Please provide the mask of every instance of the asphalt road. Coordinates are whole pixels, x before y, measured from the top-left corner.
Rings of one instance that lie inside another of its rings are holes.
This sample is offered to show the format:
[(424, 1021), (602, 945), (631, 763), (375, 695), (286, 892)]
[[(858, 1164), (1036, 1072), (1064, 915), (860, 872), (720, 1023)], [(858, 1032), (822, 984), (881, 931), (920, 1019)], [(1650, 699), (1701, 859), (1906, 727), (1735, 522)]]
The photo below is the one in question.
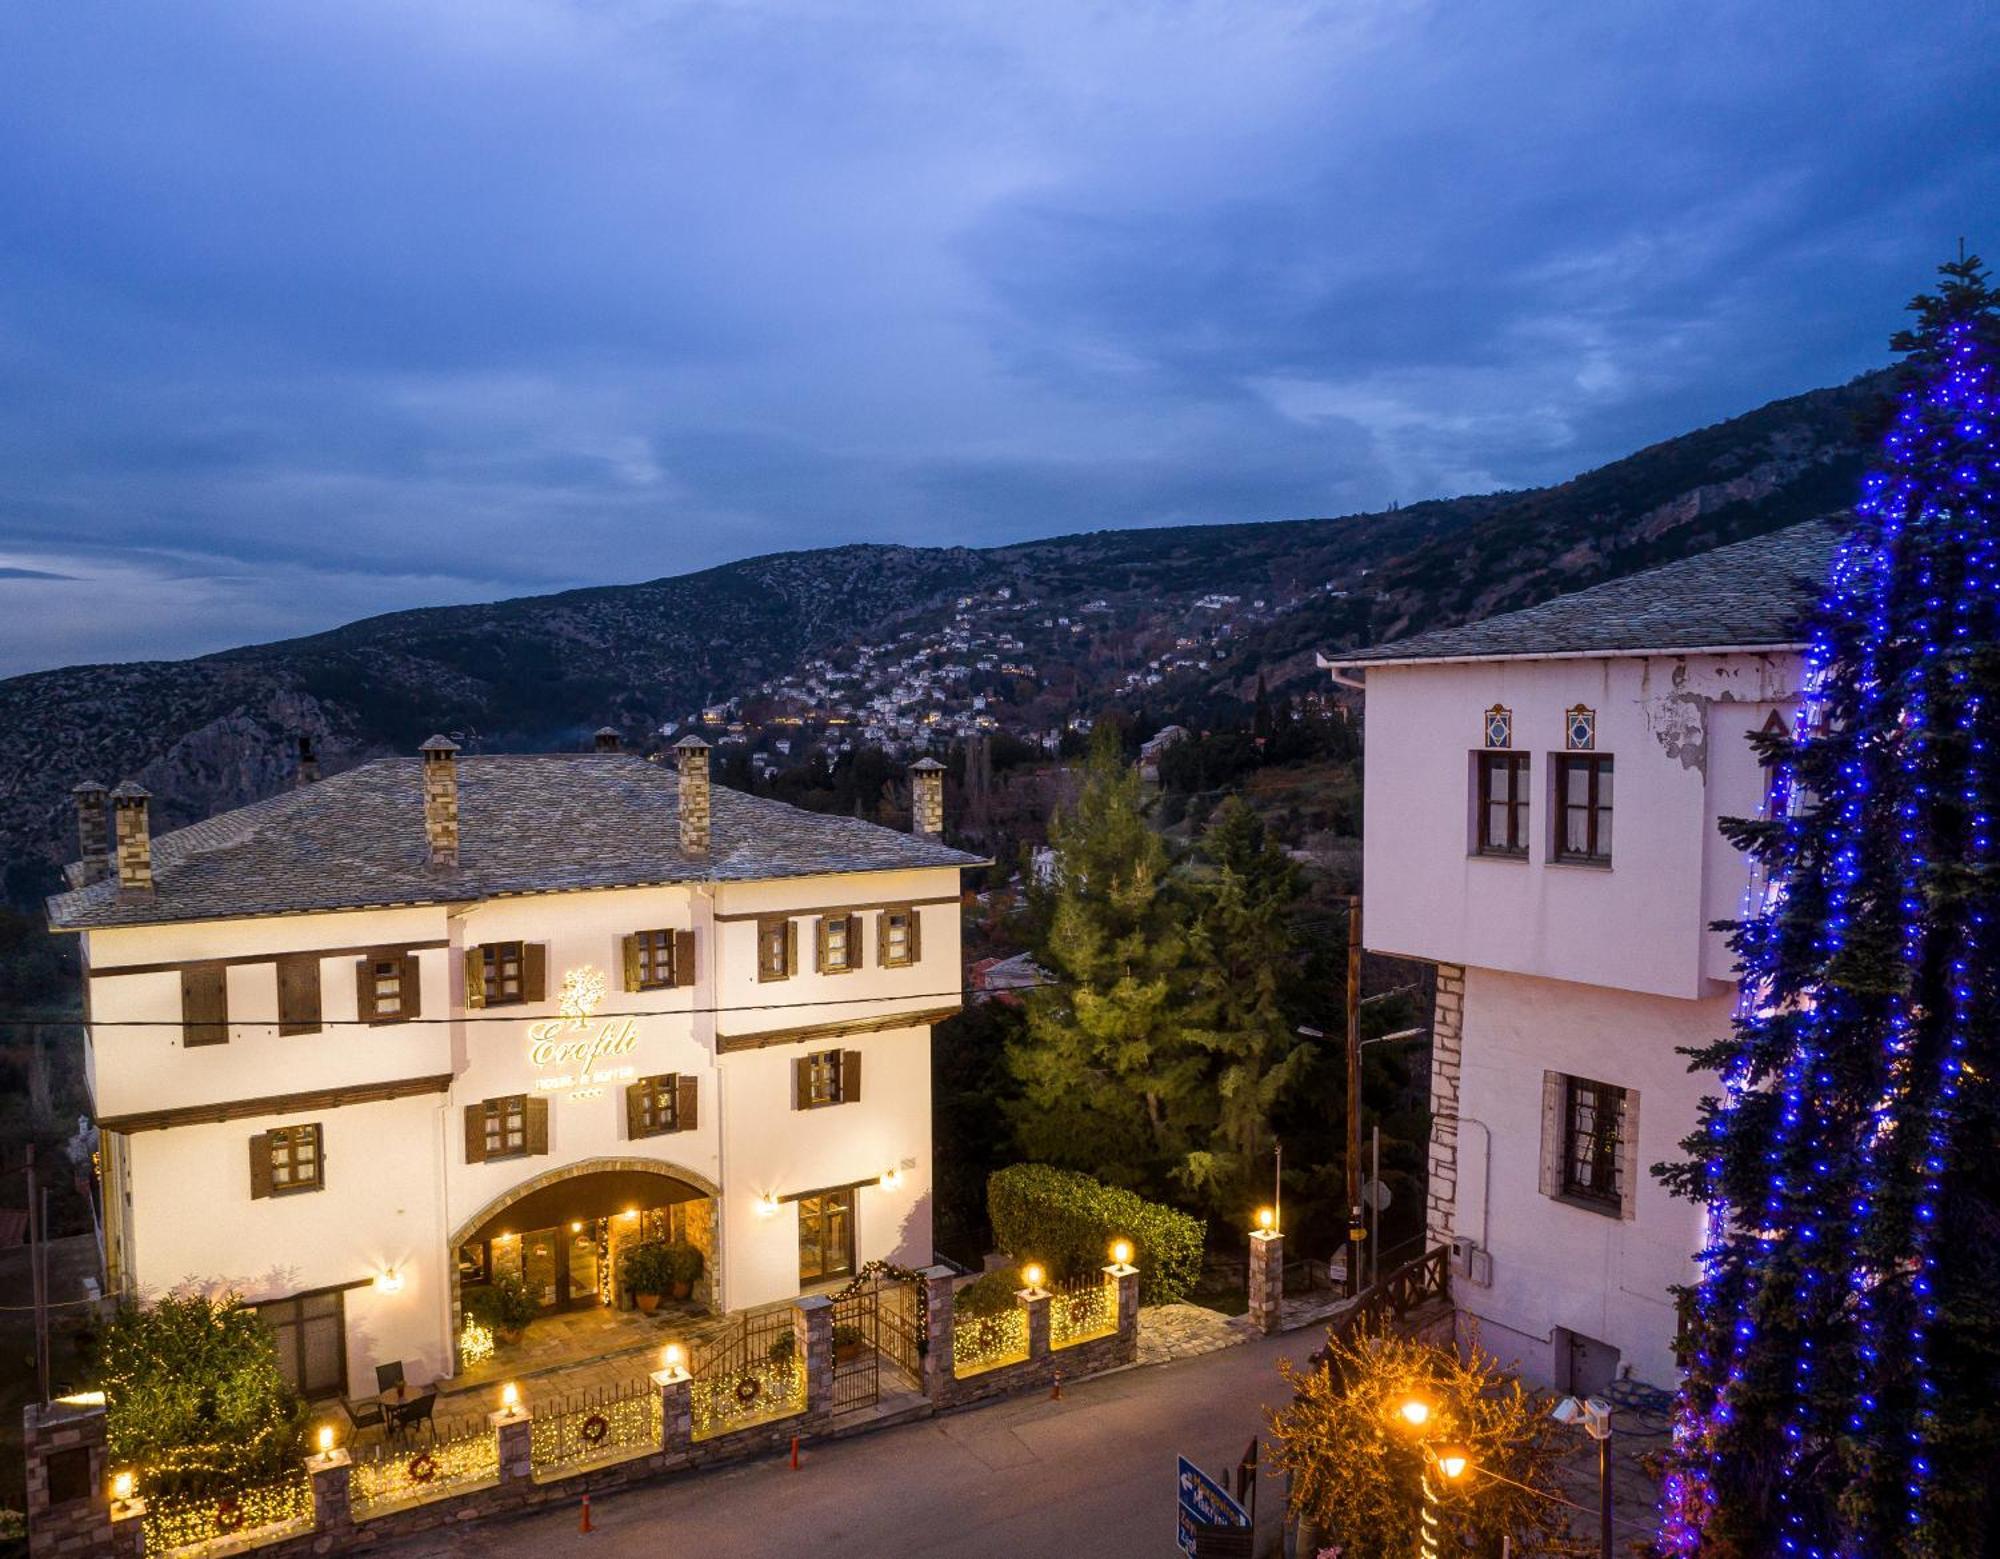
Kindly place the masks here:
[[(566, 1556), (714, 1559), (771, 1555), (884, 1559), (930, 1555), (1081, 1559), (1172, 1559), (1174, 1544), (1176, 1454), (1185, 1454), (1218, 1478), (1230, 1471), (1265, 1423), (1263, 1406), (1284, 1396), (1275, 1361), (1285, 1355), (1301, 1360), (1324, 1335), (1310, 1328), (1173, 1364), (1131, 1370), (1066, 1387), (1061, 1402), (1039, 1393), (830, 1443), (806, 1446), (796, 1473), (778, 1457), (685, 1475), (593, 1498), (594, 1532), (581, 1535), (573, 1501), (522, 1517), (414, 1539), (382, 1553), (490, 1559)], [(1266, 1472), (1258, 1499), (1259, 1552), (1275, 1542), (1282, 1520), (1283, 1482)]]

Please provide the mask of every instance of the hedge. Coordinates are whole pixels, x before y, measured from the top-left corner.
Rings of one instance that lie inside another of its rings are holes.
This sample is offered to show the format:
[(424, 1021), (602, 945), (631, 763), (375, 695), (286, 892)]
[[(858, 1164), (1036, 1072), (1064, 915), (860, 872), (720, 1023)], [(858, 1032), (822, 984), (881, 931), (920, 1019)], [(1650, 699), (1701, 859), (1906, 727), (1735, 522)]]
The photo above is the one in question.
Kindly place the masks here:
[(1206, 1229), (1204, 1221), (1077, 1172), (1036, 1164), (1016, 1164), (989, 1175), (987, 1192), (989, 1218), (998, 1245), (1017, 1261), (1039, 1261), (1056, 1278), (1074, 1277), (1106, 1265), (1113, 1240), (1131, 1241), (1144, 1303), (1176, 1302), (1192, 1290), (1201, 1272)]

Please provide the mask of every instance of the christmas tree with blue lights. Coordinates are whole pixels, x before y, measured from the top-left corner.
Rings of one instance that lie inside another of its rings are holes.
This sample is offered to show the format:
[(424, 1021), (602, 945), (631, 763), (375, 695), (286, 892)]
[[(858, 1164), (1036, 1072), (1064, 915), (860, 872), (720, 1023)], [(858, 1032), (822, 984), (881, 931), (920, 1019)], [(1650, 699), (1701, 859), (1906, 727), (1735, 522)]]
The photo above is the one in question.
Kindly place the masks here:
[(2000, 304), (1977, 257), (1960, 257), (1911, 306), (1916, 323), (1892, 342), (1904, 359), (1876, 464), (1809, 630), (1805, 694), (1796, 730), (1762, 738), (1773, 781), (1768, 815), (1725, 826), (1754, 867), (1750, 898), (1734, 936), (1744, 975), (1732, 1034), (1694, 1057), (1720, 1081), (1681, 1162), (1660, 1173), (1708, 1215), (1660, 1540), (1665, 1553), (1714, 1559), (1907, 1555), (1955, 1559), (2000, 1551), (2000, 877), (1994, 826), (2000, 803)]

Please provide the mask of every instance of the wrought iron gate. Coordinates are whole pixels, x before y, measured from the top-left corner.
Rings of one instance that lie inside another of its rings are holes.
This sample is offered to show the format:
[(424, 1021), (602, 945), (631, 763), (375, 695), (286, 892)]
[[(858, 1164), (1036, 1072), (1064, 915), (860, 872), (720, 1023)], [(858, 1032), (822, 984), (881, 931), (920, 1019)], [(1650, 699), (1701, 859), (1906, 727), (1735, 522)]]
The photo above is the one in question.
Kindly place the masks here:
[(870, 1263), (848, 1286), (833, 1296), (834, 1410), (836, 1414), (872, 1407), (880, 1400), (885, 1367), (890, 1375), (892, 1389), (921, 1389), (924, 1328), (921, 1284), (914, 1276), (883, 1263)]

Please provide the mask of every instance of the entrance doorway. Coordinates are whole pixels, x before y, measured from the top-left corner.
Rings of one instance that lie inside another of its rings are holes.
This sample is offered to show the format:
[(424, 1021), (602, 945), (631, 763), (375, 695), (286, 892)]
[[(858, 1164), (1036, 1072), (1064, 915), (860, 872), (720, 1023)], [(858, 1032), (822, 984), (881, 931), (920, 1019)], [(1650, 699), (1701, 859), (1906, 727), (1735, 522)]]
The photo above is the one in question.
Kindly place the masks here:
[(1564, 1328), (1555, 1328), (1553, 1336), (1555, 1385), (1557, 1389), (1578, 1397), (1605, 1396), (1617, 1376), (1621, 1353), (1615, 1346)]
[(541, 1309), (551, 1312), (586, 1308), (611, 1301), (611, 1269), (609, 1254), (613, 1220), (594, 1217), (516, 1234), (503, 1232), (460, 1249), (461, 1287), (467, 1290), (496, 1279), (519, 1278)]

